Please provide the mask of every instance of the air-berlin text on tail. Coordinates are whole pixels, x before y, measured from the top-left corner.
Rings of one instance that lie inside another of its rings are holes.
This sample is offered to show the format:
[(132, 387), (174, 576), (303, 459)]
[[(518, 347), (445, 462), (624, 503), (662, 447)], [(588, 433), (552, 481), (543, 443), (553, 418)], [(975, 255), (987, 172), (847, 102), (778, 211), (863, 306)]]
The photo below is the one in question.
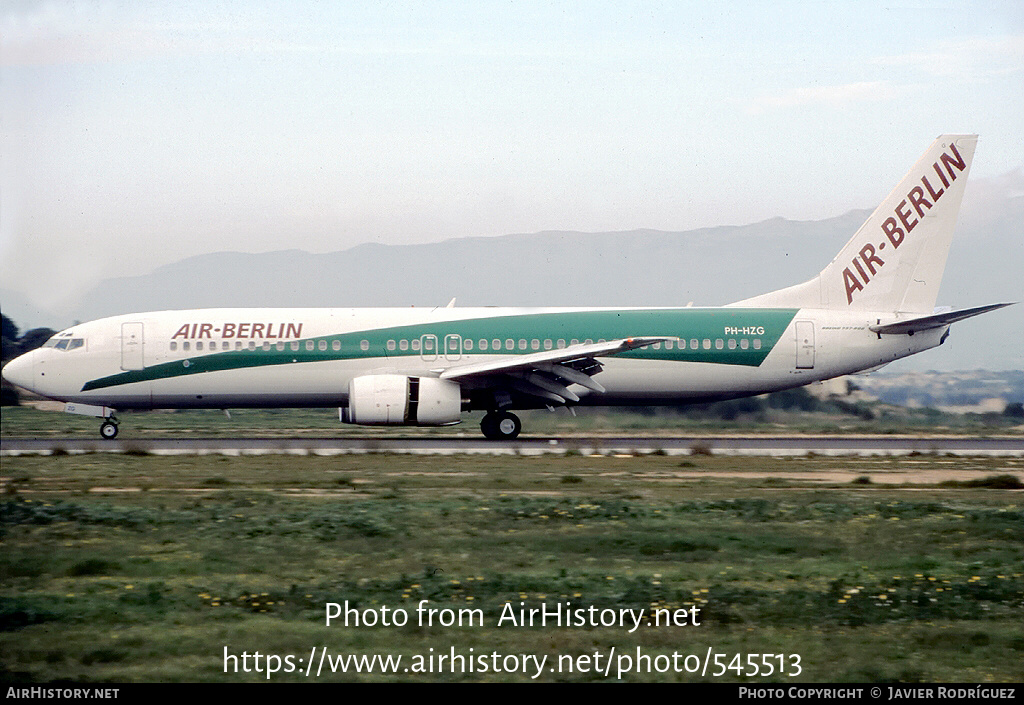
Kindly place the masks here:
[(937, 203), (960, 172), (966, 170), (966, 162), (952, 142), (948, 147), (949, 153), (944, 151), (938, 160), (932, 164), (932, 169), (921, 176), (919, 185), (915, 185), (894, 209), (893, 214), (882, 222), (881, 229), (885, 237), (876, 245), (869, 243), (865, 244), (851, 262), (852, 268), (848, 266), (842, 271), (848, 304), (852, 304), (854, 292), (863, 290), (865, 286), (886, 262), (878, 253), (890, 246), (896, 250), (920, 222), (921, 217)]
[(297, 339), (301, 337), (303, 323), (259, 322), (239, 322), (207, 323), (188, 323), (181, 325), (173, 335), (171, 340), (181, 338), (187, 339), (220, 337), (225, 338), (254, 339)]

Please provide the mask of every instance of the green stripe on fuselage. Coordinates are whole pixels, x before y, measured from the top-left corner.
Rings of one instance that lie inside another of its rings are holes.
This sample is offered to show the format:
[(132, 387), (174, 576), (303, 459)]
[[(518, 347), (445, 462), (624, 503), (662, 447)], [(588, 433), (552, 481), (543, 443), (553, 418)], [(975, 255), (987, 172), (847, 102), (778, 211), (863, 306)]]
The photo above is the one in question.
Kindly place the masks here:
[[(83, 388), (83, 392), (120, 385), (218, 371), (300, 363), (371, 358), (409, 359), (426, 363), (448, 362), (445, 345), (449, 335), (472, 341), (472, 351), (465, 345), (460, 356), (529, 354), (546, 348), (545, 341), (557, 342), (613, 340), (632, 337), (661, 336), (685, 340), (686, 348), (646, 347), (617, 355), (624, 358), (756, 366), (761, 364), (797, 313), (797, 309), (685, 309), (606, 310), (508, 315), (389, 327), (285, 342), (274, 341), (266, 351), (261, 340), (256, 348), (203, 354), (88, 381)], [(433, 336), (435, 349), (431, 352), (412, 348), (412, 341), (418, 341)], [(501, 349), (493, 350), (492, 340), (501, 340)], [(479, 340), (487, 340), (488, 350), (480, 350)], [(402, 351), (398, 343), (404, 340), (411, 344)], [(506, 349), (506, 340), (513, 340), (513, 350)], [(314, 350), (306, 350), (307, 342), (312, 342)], [(389, 340), (394, 342), (393, 351), (388, 349)], [(736, 341), (735, 348), (729, 348), (730, 340)], [(291, 349), (298, 342), (298, 350)]]

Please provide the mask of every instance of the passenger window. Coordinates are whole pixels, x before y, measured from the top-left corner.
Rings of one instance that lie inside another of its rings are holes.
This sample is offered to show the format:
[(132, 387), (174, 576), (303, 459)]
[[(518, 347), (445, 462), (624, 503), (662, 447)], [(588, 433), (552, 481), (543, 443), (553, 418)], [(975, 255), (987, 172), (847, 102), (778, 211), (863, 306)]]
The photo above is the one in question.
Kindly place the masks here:
[(411, 344), (412, 350), (417, 351), (421, 350), (420, 349), (420, 340), (418, 339), (412, 339)]
[(386, 344), (386, 349), (389, 351), (395, 351), (396, 347), (396, 342), (393, 340), (388, 340)]
[(558, 339), (556, 344), (558, 349), (564, 349), (566, 346), (566, 341), (563, 339)]
[(506, 350), (510, 351), (514, 350), (515, 346), (515, 343), (513, 339), (506, 339), (505, 344), (505, 346)]
[(736, 340), (734, 339), (729, 339), (728, 344), (729, 349), (731, 350), (735, 350), (737, 346)]
[(673, 348), (673, 341), (669, 340), (665, 341), (665, 349), (668, 350), (672, 350)]
[(479, 346), (478, 346), (480, 351), (487, 351), (488, 347), (488, 341), (485, 339), (480, 339), (479, 342)]
[(492, 350), (497, 351), (501, 350), (501, 341), (498, 339), (492, 339), (491, 344), (492, 346)]
[(276, 343), (276, 350), (279, 351), (283, 351), (285, 347), (285, 343), (280, 341)]
[[(256, 349), (256, 345), (255, 341), (250, 340), (248, 343), (248, 348), (250, 351), (254, 351)], [(185, 345), (187, 346), (187, 342)]]
[(741, 339), (740, 342), (740, 348), (743, 350), (747, 350), (749, 347), (749, 340), (747, 339)]
[(404, 339), (399, 341), (399, 350), (404, 351), (408, 350), (409, 344), (407, 340)]
[(262, 350), (267, 351), (271, 350), (271, 345), (269, 341), (264, 341), (262, 344)]
[(699, 341), (696, 339), (691, 339), (690, 342), (690, 349), (697, 350), (699, 346)]
[(235, 344), (235, 349), (237, 350), (241, 350), (243, 346), (242, 345), (241, 341), (236, 341)]
[(473, 340), (468, 338), (463, 341), (464, 349), (470, 352), (473, 348)]
[(172, 341), (169, 345), (169, 349), (172, 351), (176, 351), (177, 349), (177, 343), (176, 341)]
[(753, 344), (753, 348), (756, 350), (760, 350), (762, 345), (760, 339), (754, 339)]
[[(290, 343), (290, 347), (292, 351), (298, 351), (299, 349), (299, 343), (294, 341)], [(225, 342), (225, 346), (227, 345)]]
[(662, 346), (661, 347), (661, 343), (656, 343), (651, 346), (654, 350), (660, 350)]
[(314, 341), (310, 340), (306, 340), (306, 346), (305, 346), (307, 351), (313, 351), (314, 349)]
[(204, 349), (204, 343), (201, 341), (197, 341), (196, 346), (196, 351), (200, 351)]
[(715, 348), (718, 350), (722, 350), (724, 347), (724, 343), (723, 339), (716, 339), (715, 344)]
[(538, 339), (532, 339), (530, 345), (532, 349), (536, 351), (540, 349), (540, 340)]
[[(368, 351), (370, 346), (368, 340), (362, 340), (360, 343), (360, 349), (363, 351)], [(339, 348), (335, 348), (336, 350), (340, 348), (340, 342), (338, 341), (334, 341)]]
[(544, 343), (544, 349), (547, 350), (551, 350), (553, 346), (552, 340), (550, 339), (545, 339), (543, 345)]
[[(341, 347), (341, 344), (339, 340), (334, 340), (332, 343), (332, 350), (337, 351), (335, 352), (340, 351)], [(363, 341), (364, 344), (367, 341)], [(369, 348), (363, 348), (364, 350)], [(368, 347), (368, 342), (367, 345)]]
[(571, 339), (570, 344), (571, 345), (577, 345), (579, 344), (579, 340), (577, 339)]
[(710, 350), (711, 348), (711, 340), (709, 339), (704, 339), (702, 345), (703, 349), (706, 350)]
[(190, 342), (188, 341), (184, 341), (182, 347), (183, 347), (183, 351), (189, 351), (190, 349)]
[(317, 345), (318, 349), (321, 351), (326, 351), (327, 349), (327, 341), (325, 340), (320, 340)]

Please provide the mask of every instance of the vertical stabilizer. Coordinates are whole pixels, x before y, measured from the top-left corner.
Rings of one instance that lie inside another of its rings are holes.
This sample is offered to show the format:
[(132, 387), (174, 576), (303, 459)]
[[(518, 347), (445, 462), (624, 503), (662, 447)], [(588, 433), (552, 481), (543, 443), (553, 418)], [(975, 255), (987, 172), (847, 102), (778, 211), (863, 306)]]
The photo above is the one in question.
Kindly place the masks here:
[(826, 268), (811, 281), (732, 304), (736, 306), (796, 307), (928, 313), (933, 311), (977, 141), (977, 135), (944, 135), (939, 137)]

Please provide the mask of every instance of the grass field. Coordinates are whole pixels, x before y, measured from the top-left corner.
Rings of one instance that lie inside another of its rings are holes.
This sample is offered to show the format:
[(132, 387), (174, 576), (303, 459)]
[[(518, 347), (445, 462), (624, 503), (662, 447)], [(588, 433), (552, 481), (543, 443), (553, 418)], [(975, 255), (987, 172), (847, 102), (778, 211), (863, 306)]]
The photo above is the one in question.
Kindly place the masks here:
[[(696, 433), (772, 433), (953, 434), (1021, 436), (1024, 428), (1018, 421), (995, 414), (943, 414), (932, 409), (908, 409), (897, 407), (879, 407), (873, 420), (845, 414), (772, 410), (763, 413), (739, 416), (732, 421), (694, 411), (685, 413), (669, 409), (647, 409), (581, 408), (575, 417), (564, 411), (520, 411), (525, 434), (562, 435), (640, 432), (647, 434)], [(166, 437), (326, 436), (330, 437), (380, 435), (388, 436), (461, 435), (479, 437), (481, 413), (466, 414), (460, 425), (437, 428), (355, 426), (339, 423), (336, 409), (286, 409), (264, 410), (232, 410), (230, 418), (219, 410), (192, 410), (120, 413), (121, 439)], [(99, 419), (24, 406), (4, 408), (0, 423), (0, 438), (38, 438), (59, 437), (98, 438)]]
[[(225, 665), (256, 667), (254, 652), (282, 658), (272, 681), (531, 680), (537, 669), (525, 656), (548, 658), (538, 680), (717, 681), (1024, 681), (1024, 495), (984, 478), (1024, 472), (1023, 458), (868, 458), (584, 457), (424, 457), (376, 454), (359, 456), (157, 457), (144, 454), (3, 457), (0, 522), (0, 678), (9, 681), (266, 681), (266, 672), (225, 672)], [(568, 602), (573, 609), (628, 610), (643, 616), (683, 613), (700, 626), (533, 626), (497, 625), (506, 608), (555, 608)], [(323, 647), (329, 655), (402, 655), (399, 673), (303, 673), (313, 650)], [(409, 616), (405, 626), (326, 626), (325, 604), (347, 602), (365, 618)], [(483, 626), (420, 626), (416, 609), (421, 600), (440, 618), (479, 615)], [(462, 656), (501, 655), (485, 673), (435, 662), (453, 651)], [(981, 486), (920, 484), (926, 473), (952, 471)], [(772, 654), (773, 675), (750, 676), (749, 654)], [(722, 660), (690, 673), (710, 651)], [(654, 672), (626, 668), (625, 656)], [(517, 672), (493, 672), (494, 663)]]

